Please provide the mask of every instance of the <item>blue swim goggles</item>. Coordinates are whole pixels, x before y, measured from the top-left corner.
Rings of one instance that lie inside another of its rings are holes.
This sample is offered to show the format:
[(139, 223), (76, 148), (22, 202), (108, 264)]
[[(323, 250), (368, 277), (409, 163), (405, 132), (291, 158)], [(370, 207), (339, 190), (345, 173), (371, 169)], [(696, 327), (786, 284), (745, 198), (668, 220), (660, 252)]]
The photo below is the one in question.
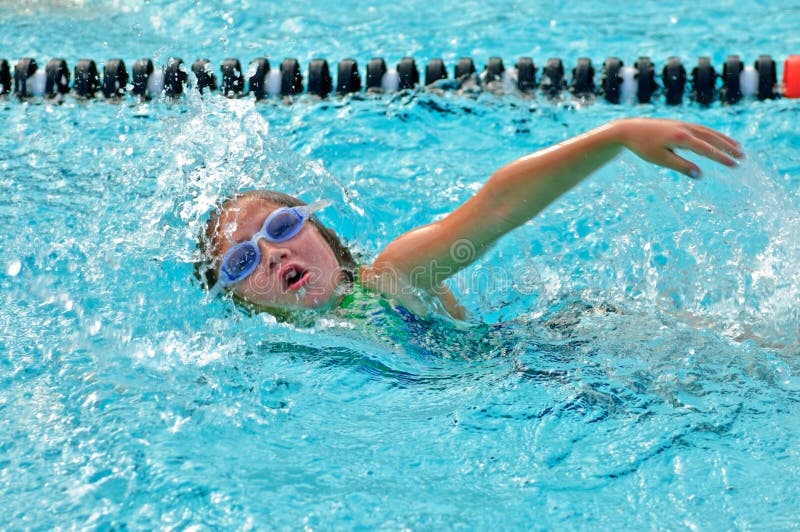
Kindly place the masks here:
[(262, 256), (257, 242), (262, 238), (272, 243), (280, 243), (290, 240), (303, 228), (305, 222), (313, 213), (326, 207), (332, 203), (327, 200), (319, 200), (308, 205), (280, 208), (276, 210), (267, 217), (261, 229), (248, 241), (238, 243), (229, 249), (222, 259), (220, 267), (219, 282), (210, 290), (210, 295), (215, 295), (220, 289), (242, 281), (254, 271), (260, 262)]

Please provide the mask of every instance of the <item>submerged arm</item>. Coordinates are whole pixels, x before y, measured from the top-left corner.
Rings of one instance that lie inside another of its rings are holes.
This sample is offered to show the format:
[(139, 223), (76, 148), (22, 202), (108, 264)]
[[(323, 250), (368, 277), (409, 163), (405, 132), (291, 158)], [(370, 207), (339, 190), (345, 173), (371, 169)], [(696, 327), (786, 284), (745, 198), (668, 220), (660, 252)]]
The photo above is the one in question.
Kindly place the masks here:
[(733, 157), (742, 157), (737, 143), (728, 137), (705, 127), (671, 120), (628, 119), (614, 122), (516, 160), (497, 170), (479, 191), (442, 220), (409, 231), (390, 243), (365, 273), (367, 279), (383, 279), (378, 289), (388, 293), (384, 280), (392, 278), (392, 286), (398, 286), (397, 277), (417, 288), (431, 292), (442, 289), (442, 282), (474, 261), (503, 235), (526, 222), (615, 156), (626, 147), (645, 160), (697, 178), (701, 174), (697, 166), (675, 154), (674, 148), (687, 149), (728, 166), (736, 165)]

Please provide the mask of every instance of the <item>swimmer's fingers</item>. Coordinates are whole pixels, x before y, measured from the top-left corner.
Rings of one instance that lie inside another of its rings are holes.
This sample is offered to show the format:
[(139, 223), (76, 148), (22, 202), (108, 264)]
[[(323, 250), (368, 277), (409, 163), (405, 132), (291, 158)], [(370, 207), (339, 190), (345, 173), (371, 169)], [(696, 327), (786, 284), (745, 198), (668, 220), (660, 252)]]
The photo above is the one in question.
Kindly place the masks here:
[(688, 149), (700, 155), (715, 161), (729, 167), (736, 166), (737, 162), (733, 157), (724, 151), (729, 146), (719, 138), (709, 138), (710, 142), (702, 139), (697, 134), (686, 134), (681, 134), (675, 143), (666, 147), (671, 151), (676, 148)]
[(738, 159), (744, 157), (744, 154), (741, 150), (741, 145), (730, 137), (712, 129), (701, 125), (691, 124), (690, 129), (693, 134), (716, 148)]
[(675, 149), (685, 149), (729, 167), (737, 164), (735, 159), (743, 156), (738, 143), (725, 135), (707, 127), (674, 120), (644, 119), (633, 118), (617, 122), (615, 126), (624, 145), (644, 160), (670, 168), (692, 177), (697, 177), (701, 174), (699, 167), (675, 153)]
[(662, 159), (656, 162), (660, 165), (671, 169), (695, 179), (699, 179), (701, 175), (699, 167), (682, 157), (676, 154), (672, 149), (666, 148), (662, 155)]

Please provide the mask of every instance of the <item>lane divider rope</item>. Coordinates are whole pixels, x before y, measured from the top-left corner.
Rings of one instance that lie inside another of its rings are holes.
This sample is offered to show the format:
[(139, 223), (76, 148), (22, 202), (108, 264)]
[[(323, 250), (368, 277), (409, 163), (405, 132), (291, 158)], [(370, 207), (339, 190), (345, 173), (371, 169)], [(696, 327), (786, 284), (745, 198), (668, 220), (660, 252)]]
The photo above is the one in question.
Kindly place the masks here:
[(20, 58), (13, 67), (13, 77), (8, 60), (0, 59), (0, 95), (11, 94), (21, 99), (41, 98), (56, 99), (70, 95), (84, 100), (101, 96), (110, 99), (131, 95), (140, 100), (162, 97), (177, 99), (187, 90), (218, 91), (231, 98), (253, 94), (256, 100), (295, 96), (305, 92), (320, 97), (364, 93), (376, 94), (418, 89), (512, 92), (525, 96), (538, 94), (553, 99), (568, 96), (585, 100), (600, 97), (611, 103), (649, 103), (662, 95), (667, 105), (680, 105), (685, 97), (704, 106), (720, 100), (723, 104), (734, 104), (744, 99), (800, 98), (800, 55), (789, 55), (784, 63), (782, 84), (778, 80), (776, 62), (768, 55), (761, 55), (752, 65), (745, 65), (738, 55), (729, 55), (719, 73), (708, 57), (700, 57), (689, 74), (679, 58), (671, 56), (659, 72), (649, 57), (640, 57), (630, 66), (617, 57), (609, 57), (603, 62), (599, 82), (595, 82), (596, 72), (590, 58), (579, 58), (568, 77), (561, 58), (549, 58), (540, 70), (531, 57), (521, 57), (508, 69), (500, 57), (490, 57), (483, 70), (478, 72), (472, 57), (458, 59), (451, 78), (442, 58), (429, 59), (422, 76), (413, 57), (404, 57), (391, 69), (383, 58), (373, 58), (367, 63), (363, 79), (356, 59), (344, 58), (337, 64), (335, 85), (327, 59), (313, 59), (308, 66), (305, 86), (300, 64), (296, 58), (286, 58), (274, 69), (266, 57), (253, 58), (245, 72), (237, 58), (227, 58), (220, 63), (221, 85), (209, 59), (198, 59), (188, 69), (181, 58), (171, 58), (160, 69), (148, 58), (135, 60), (129, 73), (122, 59), (110, 59), (103, 64), (101, 73), (92, 59), (81, 59), (76, 63), (72, 76), (65, 59), (53, 58), (42, 69), (33, 58)]

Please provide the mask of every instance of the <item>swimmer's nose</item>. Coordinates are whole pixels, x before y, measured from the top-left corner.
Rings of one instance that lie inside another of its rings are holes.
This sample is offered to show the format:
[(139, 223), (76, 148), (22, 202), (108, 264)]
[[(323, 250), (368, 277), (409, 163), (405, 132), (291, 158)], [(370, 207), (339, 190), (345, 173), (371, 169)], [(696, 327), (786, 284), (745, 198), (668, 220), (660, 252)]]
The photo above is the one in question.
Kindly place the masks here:
[(279, 266), (289, 255), (289, 250), (282, 246), (270, 243), (264, 239), (260, 239), (259, 242), (260, 250), (264, 261), (271, 271), (272, 270)]

